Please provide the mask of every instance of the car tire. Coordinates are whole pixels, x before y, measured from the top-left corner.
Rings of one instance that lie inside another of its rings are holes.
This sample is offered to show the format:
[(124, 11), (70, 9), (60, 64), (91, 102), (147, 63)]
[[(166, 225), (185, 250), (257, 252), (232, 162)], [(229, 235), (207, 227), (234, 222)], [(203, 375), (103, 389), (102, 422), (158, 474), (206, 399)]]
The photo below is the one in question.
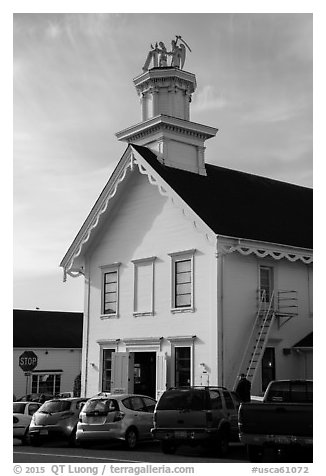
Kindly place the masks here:
[(250, 462), (257, 463), (261, 462), (263, 458), (264, 450), (262, 447), (255, 445), (247, 445), (247, 452), (248, 458)]
[(30, 442), (31, 446), (33, 446), (37, 447), (42, 445), (42, 441), (40, 437), (38, 436), (31, 436), (30, 434)]
[(225, 456), (228, 452), (229, 448), (229, 432), (225, 429), (223, 429), (218, 433), (217, 438), (217, 454), (220, 458), (221, 457)]
[(136, 429), (134, 428), (129, 428), (126, 433), (125, 438), (125, 444), (126, 448), (130, 450), (134, 450), (136, 448), (138, 440), (138, 434)]
[(174, 454), (176, 451), (176, 444), (172, 442), (168, 441), (161, 441), (161, 449), (164, 454)]

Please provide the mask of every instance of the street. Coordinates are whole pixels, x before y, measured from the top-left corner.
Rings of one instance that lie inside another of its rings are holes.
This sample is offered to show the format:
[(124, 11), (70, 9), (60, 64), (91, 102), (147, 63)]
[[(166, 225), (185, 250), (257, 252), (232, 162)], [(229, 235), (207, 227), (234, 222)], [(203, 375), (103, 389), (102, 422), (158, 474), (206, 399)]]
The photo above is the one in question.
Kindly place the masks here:
[(180, 447), (174, 455), (166, 455), (161, 452), (159, 444), (151, 441), (149, 442), (139, 443), (137, 450), (132, 452), (124, 449), (122, 445), (118, 443), (112, 443), (98, 444), (93, 446), (89, 449), (84, 449), (79, 447), (73, 448), (68, 447), (67, 442), (48, 442), (40, 447), (22, 446), (18, 440), (14, 440), (13, 452), (13, 463), (103, 463), (107, 462), (116, 463), (184, 463), (188, 464), (195, 463), (239, 463), (248, 462), (244, 447), (238, 443), (231, 443), (228, 458), (219, 458), (205, 454), (204, 449), (198, 448)]

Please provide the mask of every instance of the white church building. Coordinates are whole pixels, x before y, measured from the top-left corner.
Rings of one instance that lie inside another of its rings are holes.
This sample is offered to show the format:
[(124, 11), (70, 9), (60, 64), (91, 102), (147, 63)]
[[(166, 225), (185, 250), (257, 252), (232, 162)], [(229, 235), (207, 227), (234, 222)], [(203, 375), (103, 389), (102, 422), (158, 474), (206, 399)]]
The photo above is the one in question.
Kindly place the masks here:
[(99, 392), (119, 390), (143, 393), (158, 398), (166, 387), (190, 385), (220, 385), (233, 388), (240, 373), (245, 373), (251, 381), (253, 394), (261, 394), (272, 378), (312, 378), (312, 189), (205, 163), (206, 140), (213, 138), (217, 132), (216, 128), (190, 121), (191, 98), (196, 88), (196, 76), (182, 69), (178, 63), (159, 62), (155, 51), (143, 70), (133, 81), (141, 103), (141, 122), (116, 134), (128, 146), (61, 263), (65, 276), (84, 276), (85, 284), (82, 365), (82, 395), (91, 396)]

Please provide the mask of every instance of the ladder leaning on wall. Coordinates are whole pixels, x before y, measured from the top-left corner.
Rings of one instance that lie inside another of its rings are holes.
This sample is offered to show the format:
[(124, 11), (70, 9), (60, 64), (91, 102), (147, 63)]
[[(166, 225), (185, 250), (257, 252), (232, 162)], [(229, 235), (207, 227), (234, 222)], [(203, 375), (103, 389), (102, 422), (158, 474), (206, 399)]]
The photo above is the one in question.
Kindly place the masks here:
[(262, 359), (267, 343), (269, 334), (275, 318), (275, 310), (273, 305), (274, 297), (274, 291), (269, 297), (269, 302), (266, 298), (266, 293), (265, 290), (261, 292), (258, 310), (256, 316), (256, 317), (248, 343), (245, 351), (243, 357), (236, 380), (234, 384), (235, 389), (238, 379), (238, 375), (243, 374), (253, 383), (260, 363)]

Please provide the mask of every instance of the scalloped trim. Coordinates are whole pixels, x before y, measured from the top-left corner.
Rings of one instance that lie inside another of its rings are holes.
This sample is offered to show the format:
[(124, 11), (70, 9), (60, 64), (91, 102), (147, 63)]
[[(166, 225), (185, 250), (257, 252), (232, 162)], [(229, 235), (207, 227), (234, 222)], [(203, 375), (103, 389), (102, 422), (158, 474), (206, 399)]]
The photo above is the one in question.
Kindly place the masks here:
[(194, 213), (187, 204), (180, 199), (176, 195), (163, 185), (156, 179), (146, 167), (134, 157), (134, 162), (138, 167), (140, 174), (147, 175), (149, 183), (157, 187), (160, 194), (165, 197), (169, 198), (173, 205), (180, 210), (182, 214), (185, 218), (191, 222), (195, 230), (199, 233), (203, 235), (210, 244), (216, 244), (215, 235), (211, 230), (210, 232), (208, 228), (200, 218), (194, 217)]
[(264, 249), (260, 247), (237, 246), (232, 245), (228, 246), (224, 244), (221, 248), (222, 253), (227, 253), (238, 252), (242, 255), (247, 256), (251, 254), (255, 254), (259, 258), (271, 257), (276, 260), (279, 260), (285, 258), (291, 262), (300, 261), (306, 264), (309, 264), (313, 262), (313, 256), (307, 254), (299, 253), (300, 252), (295, 253), (279, 251)]

